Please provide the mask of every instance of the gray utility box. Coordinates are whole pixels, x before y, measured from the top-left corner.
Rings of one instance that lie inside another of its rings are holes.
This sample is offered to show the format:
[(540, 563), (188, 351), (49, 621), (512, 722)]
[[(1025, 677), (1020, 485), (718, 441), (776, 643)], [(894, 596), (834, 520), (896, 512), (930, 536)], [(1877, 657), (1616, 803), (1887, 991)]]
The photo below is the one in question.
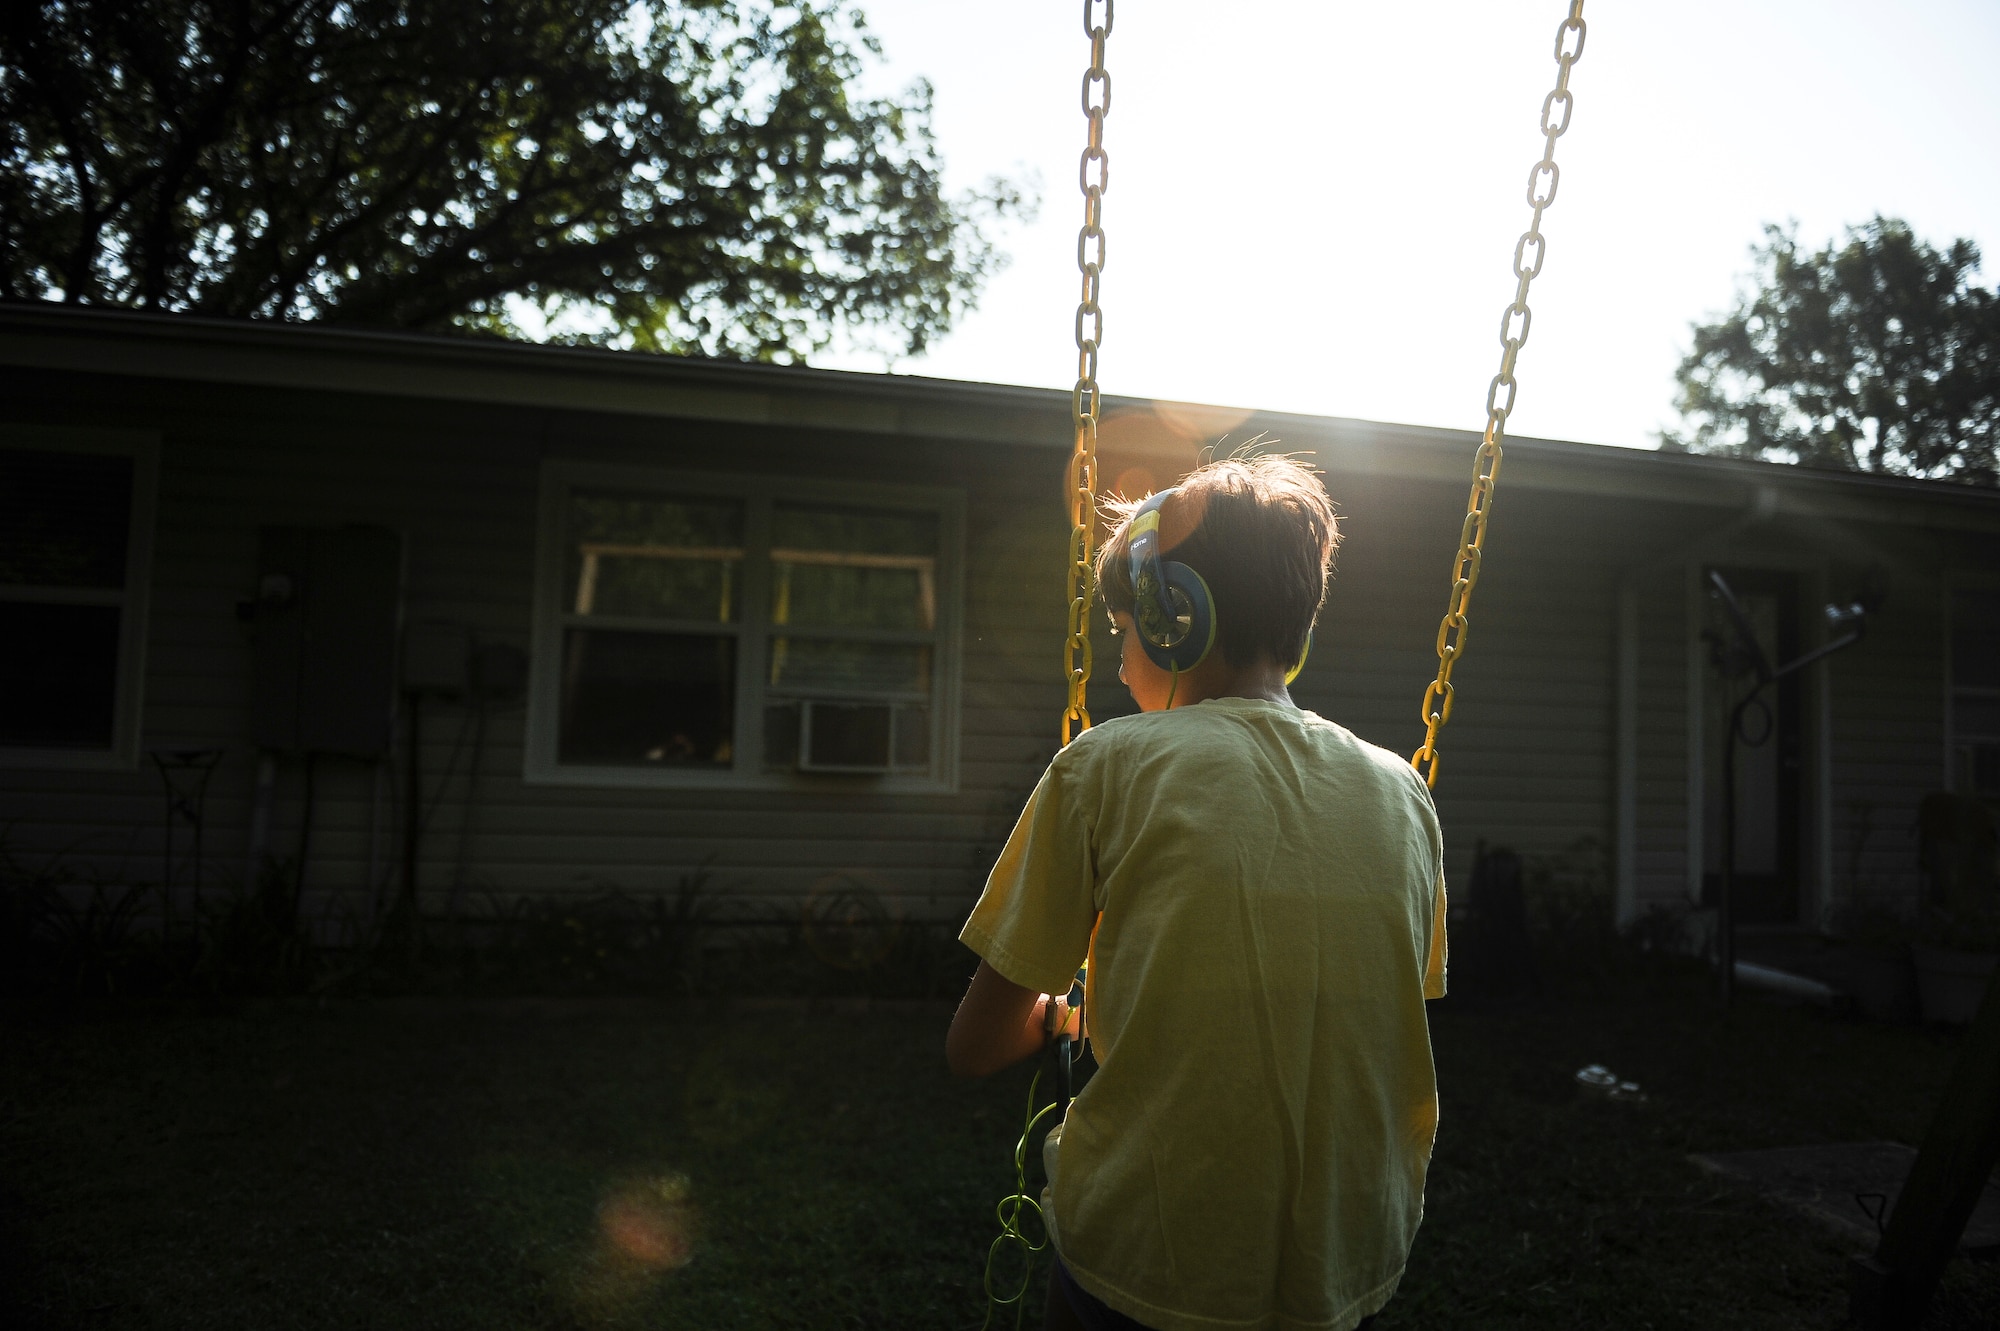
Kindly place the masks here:
[(259, 748), (284, 752), (324, 752), (376, 758), (389, 750), (392, 737), (402, 576), (401, 535), (386, 528), (356, 526), (339, 528), (266, 527), (260, 530), (258, 596), (243, 609), (253, 626), (254, 654), (252, 718), (254, 741)]

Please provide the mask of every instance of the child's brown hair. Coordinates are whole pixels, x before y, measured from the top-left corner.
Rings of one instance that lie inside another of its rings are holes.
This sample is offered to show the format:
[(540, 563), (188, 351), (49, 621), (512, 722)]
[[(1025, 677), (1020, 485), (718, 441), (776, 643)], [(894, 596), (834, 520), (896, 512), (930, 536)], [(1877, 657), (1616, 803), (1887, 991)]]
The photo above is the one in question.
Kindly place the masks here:
[[(1339, 533), (1333, 505), (1313, 471), (1289, 456), (1269, 453), (1233, 456), (1206, 463), (1180, 481), (1161, 507), (1161, 557), (1190, 566), (1206, 583), (1215, 601), (1216, 642), (1226, 662), (1241, 667), (1266, 659), (1288, 665), (1300, 658), (1326, 594)], [(1127, 556), (1127, 523), (1143, 498), (1106, 505), (1117, 531), (1100, 547), (1096, 562), (1099, 592), (1109, 611), (1129, 614), (1135, 603)]]

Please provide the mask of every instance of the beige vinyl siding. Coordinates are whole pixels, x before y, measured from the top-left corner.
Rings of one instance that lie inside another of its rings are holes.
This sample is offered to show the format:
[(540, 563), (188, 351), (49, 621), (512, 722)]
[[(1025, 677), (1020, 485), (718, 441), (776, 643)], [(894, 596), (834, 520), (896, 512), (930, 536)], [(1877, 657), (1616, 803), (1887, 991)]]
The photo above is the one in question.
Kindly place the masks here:
[(1689, 905), (1687, 816), (1688, 812), (1687, 765), (1691, 757), (1687, 720), (1687, 568), (1679, 561), (1643, 571), (1634, 577), (1640, 610), (1638, 617), (1637, 789), (1637, 820), (1634, 862), (1637, 912)]
[[(670, 889), (682, 874), (707, 864), (716, 887), (736, 895), (791, 899), (831, 873), (851, 873), (912, 913), (957, 914), (1050, 752), (1060, 697), (1061, 566), (1060, 453), (927, 448), (921, 441), (555, 413), (519, 413), (341, 397), (126, 386), (108, 414), (156, 421), (165, 436), (145, 748), (226, 746), (206, 799), (207, 888), (216, 895), (243, 882), (255, 765), (248, 730), (251, 648), (233, 604), (253, 592), (260, 525), (384, 524), (405, 535), (405, 619), (463, 623), (481, 639), (526, 646), (531, 608), (537, 468), (547, 455), (690, 468), (726, 457), (731, 468), (960, 487), (967, 494), (967, 576), (959, 792), (948, 795), (877, 796), (860, 779), (836, 795), (524, 786), (520, 705), (491, 713), (472, 802), (466, 800), (473, 737), (466, 705), (425, 702), (422, 761), (429, 816), (420, 875), (428, 906), (441, 909), (455, 880), (463, 894)], [(131, 774), (0, 774), (10, 821), (9, 848), (26, 862), (60, 857), (110, 879), (158, 879), (164, 806), (158, 775), (148, 765)], [(362, 913), (400, 861), (401, 756), (381, 772), (349, 758), (318, 758), (306, 909), (333, 921)], [(280, 858), (294, 854), (303, 810), (304, 760), (281, 758), (268, 848)], [(101, 390), (78, 383), (76, 396), (103, 402)], [(1022, 516), (1038, 512), (1049, 520), (1039, 533)]]
[[(1516, 488), (1496, 508), (1472, 609), (1470, 645), (1454, 673), (1458, 696), (1443, 741), (1438, 805), (1446, 836), (1448, 877), (1462, 883), (1481, 840), (1538, 856), (1568, 855), (1582, 846), (1608, 856), (1611, 844), (1614, 613), (1617, 575), (1635, 522), (1643, 523), (1644, 511), (1633, 505)], [(1295, 691), (1302, 702), (1352, 727), (1364, 737), (1407, 755), (1421, 740), (1420, 702), (1436, 669), (1435, 640), (1465, 502), (1463, 483), (1411, 484), (1329, 475), (1329, 488), (1350, 518), (1316, 658)]]

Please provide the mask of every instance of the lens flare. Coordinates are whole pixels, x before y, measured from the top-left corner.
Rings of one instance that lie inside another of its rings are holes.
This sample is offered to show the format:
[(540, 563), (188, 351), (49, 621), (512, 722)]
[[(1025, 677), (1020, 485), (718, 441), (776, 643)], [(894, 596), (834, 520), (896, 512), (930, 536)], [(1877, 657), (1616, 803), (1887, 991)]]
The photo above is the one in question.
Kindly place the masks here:
[(688, 1180), (681, 1174), (623, 1184), (604, 1199), (598, 1209), (599, 1236), (611, 1255), (649, 1272), (673, 1271), (685, 1266), (693, 1257), (695, 1225)]

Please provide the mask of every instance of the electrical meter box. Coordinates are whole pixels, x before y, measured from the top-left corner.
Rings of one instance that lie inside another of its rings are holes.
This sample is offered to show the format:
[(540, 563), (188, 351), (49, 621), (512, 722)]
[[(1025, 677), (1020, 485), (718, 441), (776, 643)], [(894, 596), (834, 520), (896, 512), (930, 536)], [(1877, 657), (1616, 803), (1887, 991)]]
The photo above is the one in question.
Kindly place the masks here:
[(254, 650), (252, 719), (254, 739), (258, 747), (285, 752), (322, 752), (375, 758), (387, 752), (392, 738), (402, 577), (401, 535), (387, 528), (353, 526), (338, 528), (267, 527), (260, 531), (257, 597), (240, 608), (252, 627)]

